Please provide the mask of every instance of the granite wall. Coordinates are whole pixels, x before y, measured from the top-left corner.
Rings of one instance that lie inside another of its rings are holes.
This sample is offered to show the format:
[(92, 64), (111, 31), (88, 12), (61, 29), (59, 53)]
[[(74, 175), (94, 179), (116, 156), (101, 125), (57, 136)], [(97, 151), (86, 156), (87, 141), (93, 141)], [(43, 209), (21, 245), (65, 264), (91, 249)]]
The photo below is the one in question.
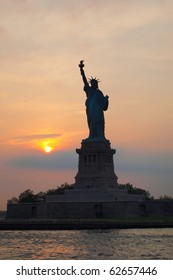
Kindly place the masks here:
[(173, 216), (173, 201), (146, 201), (142, 202), (134, 201), (117, 201), (115, 202), (102, 202), (98, 203), (90, 202), (70, 202), (72, 203), (64, 202), (58, 202), (36, 203), (30, 203), (8, 204), (7, 207), (7, 219), (54, 219), (77, 218), (102, 218), (131, 217), (140, 217), (145, 216), (158, 217)]

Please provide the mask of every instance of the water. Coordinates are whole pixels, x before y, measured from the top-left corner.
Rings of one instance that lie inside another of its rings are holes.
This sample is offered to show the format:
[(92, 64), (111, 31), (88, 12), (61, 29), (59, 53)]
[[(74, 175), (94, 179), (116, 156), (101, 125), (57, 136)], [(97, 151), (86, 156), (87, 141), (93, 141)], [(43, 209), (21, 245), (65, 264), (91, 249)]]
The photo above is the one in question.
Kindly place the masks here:
[(72, 259), (77, 260), (88, 259), (88, 260), (125, 259), (129, 260), (132, 259), (173, 259), (173, 228), (168, 229), (124, 229), (102, 230), (73, 230), (65, 231), (61, 230), (49, 231), (0, 231), (0, 259), (13, 260), (21, 259), (26, 260), (38, 259), (43, 260), (68, 260)]

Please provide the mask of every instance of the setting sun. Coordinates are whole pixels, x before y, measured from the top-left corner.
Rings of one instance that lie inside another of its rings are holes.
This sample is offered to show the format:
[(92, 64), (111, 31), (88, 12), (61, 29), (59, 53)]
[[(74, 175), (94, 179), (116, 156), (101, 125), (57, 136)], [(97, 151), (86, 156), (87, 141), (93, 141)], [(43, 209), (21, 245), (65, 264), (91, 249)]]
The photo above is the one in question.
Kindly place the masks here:
[(48, 153), (50, 153), (52, 151), (52, 147), (48, 146), (45, 147), (45, 152)]

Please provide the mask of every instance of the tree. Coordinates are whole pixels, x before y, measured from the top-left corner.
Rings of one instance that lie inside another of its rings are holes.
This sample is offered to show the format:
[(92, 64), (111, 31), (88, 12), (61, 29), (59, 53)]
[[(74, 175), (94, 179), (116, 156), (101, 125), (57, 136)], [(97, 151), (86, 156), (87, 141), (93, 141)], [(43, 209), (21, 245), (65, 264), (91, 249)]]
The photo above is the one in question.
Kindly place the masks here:
[(35, 201), (38, 202), (44, 202), (46, 197), (46, 193), (41, 191), (40, 193), (39, 191), (39, 193), (35, 195)]
[(62, 184), (59, 186), (56, 187), (58, 188), (51, 189), (46, 192), (46, 195), (57, 195), (64, 194), (65, 190), (68, 189), (73, 189), (74, 185), (75, 184), (71, 184), (66, 183)]
[(67, 189), (72, 189), (74, 185), (72, 184), (65, 183), (58, 186), (56, 187), (58, 188), (49, 189), (48, 191), (44, 192), (42, 192), (42, 191), (36, 194), (30, 189), (28, 189), (21, 193), (18, 197), (19, 198), (14, 197), (8, 200), (8, 203), (27, 203), (40, 202), (44, 202), (46, 198), (46, 195), (60, 195), (65, 193), (63, 192)]
[(19, 195), (18, 200), (19, 204), (20, 203), (35, 202), (36, 198), (36, 197), (33, 192), (32, 190), (28, 189), (26, 190)]
[(17, 199), (19, 198), (13, 197), (11, 199), (7, 200), (7, 204), (14, 204), (18, 203), (19, 200)]
[(139, 194), (144, 195), (145, 199), (149, 200), (154, 199), (151, 195), (150, 192), (143, 189), (134, 187), (134, 186), (129, 183), (125, 183), (127, 184), (119, 184), (120, 189), (127, 189), (128, 193), (131, 194)]
[(160, 196), (159, 199), (160, 200), (173, 200), (173, 198), (171, 196), (163, 195), (164, 196)]

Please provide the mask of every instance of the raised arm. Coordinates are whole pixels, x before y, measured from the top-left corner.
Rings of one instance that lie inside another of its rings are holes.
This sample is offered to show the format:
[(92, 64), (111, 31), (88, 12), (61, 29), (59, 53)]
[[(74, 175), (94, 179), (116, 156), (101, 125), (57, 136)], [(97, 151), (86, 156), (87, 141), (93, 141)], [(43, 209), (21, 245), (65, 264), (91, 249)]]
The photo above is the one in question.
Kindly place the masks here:
[(84, 60), (81, 60), (79, 66), (82, 78), (85, 86), (89, 86), (87, 79), (85, 75), (84, 69), (83, 69), (85, 65), (84, 66), (84, 62), (83, 64)]

